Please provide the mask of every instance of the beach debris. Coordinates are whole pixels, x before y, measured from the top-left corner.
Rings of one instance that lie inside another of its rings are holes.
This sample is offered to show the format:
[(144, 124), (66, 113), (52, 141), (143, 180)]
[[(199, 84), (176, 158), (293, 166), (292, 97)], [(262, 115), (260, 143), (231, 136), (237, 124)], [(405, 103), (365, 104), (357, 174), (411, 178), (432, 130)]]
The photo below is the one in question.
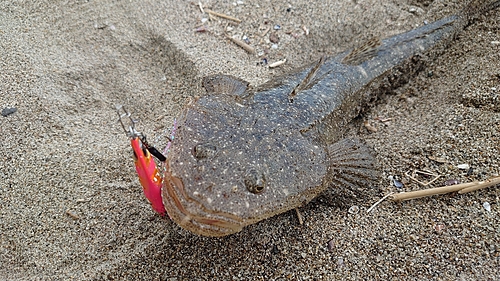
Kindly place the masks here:
[[(441, 175), (437, 175), (429, 171), (426, 171), (414, 170), (411, 176), (410, 174), (409, 176), (408, 172), (404, 174), (412, 180), (424, 186), (427, 186), (433, 183), (438, 179), (442, 176)], [(431, 176), (435, 177), (431, 180), (427, 182), (424, 182), (420, 181), (416, 178), (418, 174), (424, 175), (427, 176)]]
[(269, 68), (274, 68), (278, 67), (282, 65), (286, 62), (286, 59), (282, 59), (284, 60), (277, 61), (273, 63), (269, 64)]
[(250, 40), (245, 34), (242, 38), (242, 39), (246, 44), (250, 44)]
[(328, 242), (328, 246), (327, 246), (329, 251), (333, 251), (335, 247), (335, 240), (333, 239)]
[(396, 179), (393, 179), (393, 183), (396, 188), (401, 188), (405, 185), (404, 184)]
[(79, 220), (80, 218), (80, 217), (69, 209), (68, 209), (65, 211), (66, 215), (67, 215), (73, 219), (75, 220)]
[(474, 170), (472, 167), (470, 167), (467, 172), (466, 175), (468, 176), (472, 175), (472, 174)]
[(370, 132), (373, 132), (374, 133), (378, 131), (378, 129), (372, 125), (370, 123), (368, 120), (365, 120), (363, 123), (364, 127)]
[(255, 49), (255, 48), (249, 45), (243, 41), (232, 37), (226, 34), (226, 37), (232, 41), (234, 43), (242, 48), (246, 51), (251, 54), (256, 54)]
[(458, 184), (461, 182), (457, 179), (449, 179), (444, 182), (444, 186), (449, 186)]
[(299, 224), (302, 225), (303, 223), (303, 218), (299, 210), (297, 209), (299, 208), (295, 208), (296, 214), (299, 221)]
[(281, 28), (281, 26), (277, 24), (275, 25), (274, 25), (273, 29), (276, 30), (280, 30)]
[(2, 108), (1, 115), (4, 117), (6, 117), (16, 112), (17, 112), (17, 108), (13, 107), (7, 107), (3, 109)]
[(491, 206), (489, 202), (484, 202), (483, 205), (484, 209), (488, 212), (491, 212)]
[(445, 158), (432, 156), (428, 156), (428, 160), (429, 159), (438, 163), (446, 163), (448, 162)]
[(209, 30), (207, 26), (203, 25), (201, 26), (196, 27), (195, 32), (201, 33), (208, 32)]
[(385, 123), (393, 120), (393, 118), (389, 117), (388, 118), (377, 116), (379, 117), (374, 118), (374, 120), (381, 121), (379, 122)]
[(349, 214), (350, 213), (351, 214), (355, 214), (359, 213), (359, 207), (356, 205), (354, 205), (352, 206), (348, 209)]
[(205, 9), (203, 10), (211, 16), (215, 16), (229, 20), (233, 21), (237, 23), (241, 23), (242, 21), (239, 19), (225, 14), (213, 11), (208, 9)]
[(198, 3), (198, 6), (202, 14), (203, 13), (204, 15), (205, 12), (203, 8), (203, 6), (200, 0)]
[(390, 193), (386, 195), (371, 206), (371, 207), (367, 209), (367, 213), (371, 212), (374, 208), (389, 197), (393, 194), (394, 194), (394, 192), (390, 192)]
[(275, 43), (279, 43), (279, 38), (276, 32), (274, 32), (270, 34), (269, 37), (270, 42)]
[(396, 179), (397, 178), (393, 176), (389, 176), (388, 179), (392, 181), (393, 185), (398, 188), (402, 188), (404, 185), (403, 183)]
[(309, 35), (310, 31), (304, 24), (302, 27), (302, 28), (306, 36)]
[(337, 266), (340, 268), (345, 266), (343, 257), (338, 257), (337, 262)]
[(468, 170), (470, 167), (470, 165), (468, 164), (460, 164), (456, 166), (458, 169), (464, 170)]
[(260, 35), (260, 37), (264, 37), (270, 30), (271, 28), (269, 25)]
[(435, 224), (434, 227), (435, 231), (438, 233), (443, 233), (441, 232), (445, 229), (445, 225), (441, 223), (437, 223), (439, 224)]
[(398, 193), (390, 196), (393, 201), (403, 201), (418, 198), (426, 197), (434, 195), (443, 194), (454, 192), (458, 192), (460, 194), (468, 193), (473, 191), (490, 187), (500, 184), (500, 176), (495, 176), (483, 181), (474, 181), (474, 182), (458, 184), (449, 186), (445, 186), (415, 191)]

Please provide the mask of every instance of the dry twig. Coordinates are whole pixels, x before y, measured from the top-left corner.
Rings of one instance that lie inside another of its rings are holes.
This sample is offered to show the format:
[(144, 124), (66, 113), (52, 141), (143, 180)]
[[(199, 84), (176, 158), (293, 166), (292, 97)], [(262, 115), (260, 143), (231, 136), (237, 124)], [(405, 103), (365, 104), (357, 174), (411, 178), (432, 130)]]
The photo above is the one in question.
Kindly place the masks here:
[(297, 209), (299, 208), (295, 208), (296, 214), (299, 221), (299, 224), (302, 225), (303, 223), (303, 219), (301, 214), (299, 210)]
[(375, 207), (386, 199), (393, 194), (395, 193), (393, 192), (390, 193), (386, 195), (378, 201), (372, 205), (368, 210), (367, 208), (367, 213), (368, 213), (374, 209)]
[(69, 209), (67, 209), (65, 213), (69, 216), (75, 220), (81, 219), (80, 218), (80, 217)]
[(224, 14), (213, 11), (208, 9), (204, 9), (208, 14), (212, 16), (216, 16), (222, 18), (234, 21), (238, 23), (241, 23), (241, 20), (237, 18)]
[(249, 53), (251, 54), (255, 54), (256, 53), (254, 48), (251, 46), (247, 44), (243, 41), (238, 39), (236, 39), (228, 35), (226, 35), (226, 37), (239, 46)]
[(483, 181), (459, 184), (450, 186), (445, 186), (441, 187), (415, 191), (407, 192), (400, 193), (392, 195), (391, 198), (394, 201), (403, 201), (418, 198), (441, 194), (444, 194), (453, 192), (457, 192), (461, 194), (493, 186), (500, 184), (500, 175)]
[[(427, 186), (431, 184), (441, 177), (441, 175), (436, 175), (432, 173), (425, 171), (427, 172), (415, 170), (412, 175), (409, 175), (408, 172), (404, 174), (408, 177), (414, 181), (424, 186)], [(415, 176), (417, 173), (427, 175), (434, 176), (434, 178), (430, 181), (425, 183), (418, 180)]]

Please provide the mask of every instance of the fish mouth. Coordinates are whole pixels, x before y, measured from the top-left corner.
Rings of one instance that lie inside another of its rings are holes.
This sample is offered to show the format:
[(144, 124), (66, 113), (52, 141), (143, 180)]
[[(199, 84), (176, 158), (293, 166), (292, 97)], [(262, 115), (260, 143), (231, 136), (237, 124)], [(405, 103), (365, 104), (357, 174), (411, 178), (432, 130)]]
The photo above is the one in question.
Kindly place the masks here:
[(167, 161), (166, 169), (163, 181), (162, 195), (165, 208), (170, 218), (182, 227), (196, 234), (206, 236), (217, 237), (224, 236), (238, 232), (242, 229), (245, 224), (243, 219), (235, 215), (230, 214), (207, 209), (203, 204), (196, 200), (187, 196), (181, 179), (172, 175), (169, 164)]

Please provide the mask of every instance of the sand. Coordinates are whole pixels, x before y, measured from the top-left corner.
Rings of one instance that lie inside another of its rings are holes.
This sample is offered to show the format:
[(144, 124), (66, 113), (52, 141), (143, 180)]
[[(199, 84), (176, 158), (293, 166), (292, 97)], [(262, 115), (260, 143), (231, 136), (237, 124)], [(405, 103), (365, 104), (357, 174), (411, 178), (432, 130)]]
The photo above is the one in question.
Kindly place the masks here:
[[(245, 228), (242, 232), (223, 238), (198, 237), (154, 214), (143, 195), (135, 173), (127, 138), (118, 123), (114, 105), (123, 104), (141, 120), (138, 126), (157, 147), (163, 147), (174, 119), (189, 99), (204, 94), (200, 84), (202, 77), (216, 73), (230, 74), (246, 80), (254, 86), (296, 67), (349, 48), (373, 36), (387, 37), (457, 12), (463, 1), (419, 0), (297, 1), (201, 1), (205, 7), (242, 19), (241, 24), (203, 14), (195, 1), (0, 1), (0, 109), (15, 107), (18, 111), (0, 119), (2, 142), (0, 150), (0, 280), (291, 280), (382, 279), (491, 280), (500, 279), (500, 212), (498, 187), (463, 195), (454, 194), (430, 197), (401, 203), (384, 201), (368, 214), (367, 209), (387, 193), (425, 188), (406, 176), (416, 170), (427, 170), (441, 176), (433, 187), (453, 178), (463, 183), (499, 175), (500, 119), (500, 10), (488, 13), (466, 29), (445, 54), (407, 84), (369, 109), (362, 118), (378, 128), (378, 132), (369, 132), (361, 126), (355, 133), (375, 150), (382, 175), (375, 194), (331, 206), (321, 198), (300, 209), (305, 224), (300, 225), (294, 210)], [(248, 37), (258, 54), (251, 55), (224, 37), (225, 30), (231, 37)], [(263, 64), (263, 56), (271, 63), (286, 59), (285, 65), (271, 69)], [(204, 19), (209, 32), (194, 32)], [(401, 188), (395, 187), (389, 175), (406, 184)], [(458, 169), (460, 164), (468, 164), (472, 169)], [(353, 205), (360, 207), (358, 212), (348, 212)], [(377, 117), (392, 119), (388, 122), (376, 121)], [(491, 205), (489, 211), (482, 206), (486, 201)], [(262, 38), (258, 37), (269, 27), (269, 32)], [(417, 175), (422, 182), (432, 179)]]

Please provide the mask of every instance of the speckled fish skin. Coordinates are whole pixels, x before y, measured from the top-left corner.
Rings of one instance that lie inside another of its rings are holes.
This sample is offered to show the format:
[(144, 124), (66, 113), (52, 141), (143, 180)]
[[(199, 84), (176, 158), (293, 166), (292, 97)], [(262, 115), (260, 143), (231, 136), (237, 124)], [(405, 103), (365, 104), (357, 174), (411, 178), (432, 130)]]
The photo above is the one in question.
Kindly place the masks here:
[(271, 81), (254, 89), (247, 88), (247, 83), (230, 76), (219, 75), (208, 77), (203, 82), (208, 94), (187, 105), (178, 121), (177, 134), (167, 159), (162, 194), (166, 210), (172, 219), (182, 227), (200, 235), (211, 236), (222, 236), (238, 232), (245, 226), (305, 204), (329, 187), (342, 188), (348, 185), (359, 185), (368, 187), (374, 176), (372, 157), (364, 145), (355, 140), (343, 139), (346, 124), (353, 120), (364, 106), (379, 95), (403, 84), (428, 61), (443, 52), (453, 37), (466, 26), (474, 16), (499, 6), (499, 1), (476, 1), (471, 2), (462, 12), (411, 31), (382, 40), (374, 40), (358, 48), (340, 54)]

